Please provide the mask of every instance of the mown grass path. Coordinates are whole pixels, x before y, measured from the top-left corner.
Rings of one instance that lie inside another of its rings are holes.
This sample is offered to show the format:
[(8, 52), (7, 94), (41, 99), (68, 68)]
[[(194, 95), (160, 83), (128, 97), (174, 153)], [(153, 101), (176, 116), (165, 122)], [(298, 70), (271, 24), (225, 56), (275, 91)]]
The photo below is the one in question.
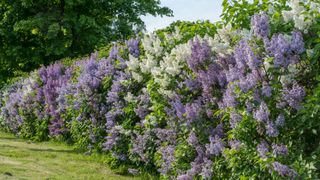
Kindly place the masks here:
[(15, 136), (0, 132), (0, 179), (40, 179), (49, 180), (53, 179), (70, 180), (74, 179), (78, 180), (83, 179), (94, 180), (102, 179), (113, 180), (136, 179), (140, 179), (130, 177), (122, 176), (112, 173), (101, 161), (98, 155), (92, 156), (88, 156), (74, 152), (71, 147), (64, 145), (51, 142), (38, 143), (34, 143), (24, 140), (13, 137)]

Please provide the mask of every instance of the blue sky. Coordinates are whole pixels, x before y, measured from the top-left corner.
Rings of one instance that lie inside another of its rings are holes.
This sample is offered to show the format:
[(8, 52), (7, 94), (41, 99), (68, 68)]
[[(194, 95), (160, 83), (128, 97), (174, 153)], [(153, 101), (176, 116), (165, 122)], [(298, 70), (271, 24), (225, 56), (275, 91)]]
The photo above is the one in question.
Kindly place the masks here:
[(147, 16), (143, 17), (143, 19), (146, 24), (147, 31), (152, 31), (156, 29), (163, 28), (167, 26), (171, 23), (178, 20), (194, 21), (199, 20), (209, 20), (212, 22), (219, 20), (219, 16), (222, 11), (222, 0), (161, 0), (161, 4), (168, 7), (173, 10), (174, 17), (162, 17), (164, 18), (159, 17)]

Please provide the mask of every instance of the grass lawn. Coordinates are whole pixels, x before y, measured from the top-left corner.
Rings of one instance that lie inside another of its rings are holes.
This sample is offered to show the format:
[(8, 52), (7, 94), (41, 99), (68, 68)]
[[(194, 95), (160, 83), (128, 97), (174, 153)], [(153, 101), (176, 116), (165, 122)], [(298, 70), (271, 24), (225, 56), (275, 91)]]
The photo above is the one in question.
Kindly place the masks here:
[(16, 138), (12, 135), (0, 132), (0, 179), (42, 179), (46, 180), (53, 179), (69, 180), (74, 179), (80, 180), (81, 179), (96, 180), (102, 179), (113, 180), (136, 179), (142, 179), (138, 178), (128, 177), (115, 174), (104, 165), (101, 161), (101, 156), (98, 155), (88, 156), (74, 152), (72, 147), (52, 142), (37, 143), (29, 142), (29, 141)]

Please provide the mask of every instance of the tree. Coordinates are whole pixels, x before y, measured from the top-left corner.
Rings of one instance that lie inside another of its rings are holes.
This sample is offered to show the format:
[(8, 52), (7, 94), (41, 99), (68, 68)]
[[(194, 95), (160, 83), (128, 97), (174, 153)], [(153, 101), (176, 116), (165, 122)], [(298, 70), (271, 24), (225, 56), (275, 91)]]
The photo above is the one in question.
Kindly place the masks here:
[(43, 64), (46, 65), (55, 60), (67, 57), (75, 57), (90, 53), (95, 49), (113, 41), (123, 39), (145, 28), (141, 16), (149, 14), (155, 16), (172, 15), (170, 8), (160, 6), (160, 0), (0, 0), (0, 77), (0, 84), (10, 77), (14, 76), (16, 72), (27, 72), (36, 68)]

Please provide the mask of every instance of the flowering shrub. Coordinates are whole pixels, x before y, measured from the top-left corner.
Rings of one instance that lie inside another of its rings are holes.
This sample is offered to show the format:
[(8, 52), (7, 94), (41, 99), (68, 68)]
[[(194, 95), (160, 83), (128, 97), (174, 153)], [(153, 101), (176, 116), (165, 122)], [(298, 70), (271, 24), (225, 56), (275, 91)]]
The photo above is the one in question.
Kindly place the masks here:
[[(268, 8), (273, 9), (279, 16), (275, 17), (263, 11), (252, 15), (250, 25), (242, 26), (243, 21), (234, 27), (218, 24), (213, 34), (209, 29), (207, 35), (199, 34), (186, 41), (190, 34), (181, 34), (179, 27), (169, 33), (153, 33), (113, 45), (107, 58), (99, 58), (98, 54), (93, 54), (88, 58), (66, 66), (59, 63), (44, 67), (18, 82), (1, 91), (1, 126), (18, 135), (36, 140), (62, 137), (73, 142), (78, 149), (105, 153), (108, 165), (122, 173), (132, 173), (147, 172), (159, 175), (164, 179), (234, 179), (245, 178), (268, 179), (314, 179), (319, 178), (319, 106), (319, 66), (317, 49), (320, 38), (311, 31), (318, 28), (317, 23), (320, 14), (314, 10), (320, 6), (314, 1), (307, 2), (294, 0), (282, 12), (279, 4), (268, 3)], [(282, 24), (290, 24), (285, 28), (277, 28)], [(307, 18), (299, 19), (302, 12)], [(288, 18), (288, 13), (292, 15), (293, 19)]]

